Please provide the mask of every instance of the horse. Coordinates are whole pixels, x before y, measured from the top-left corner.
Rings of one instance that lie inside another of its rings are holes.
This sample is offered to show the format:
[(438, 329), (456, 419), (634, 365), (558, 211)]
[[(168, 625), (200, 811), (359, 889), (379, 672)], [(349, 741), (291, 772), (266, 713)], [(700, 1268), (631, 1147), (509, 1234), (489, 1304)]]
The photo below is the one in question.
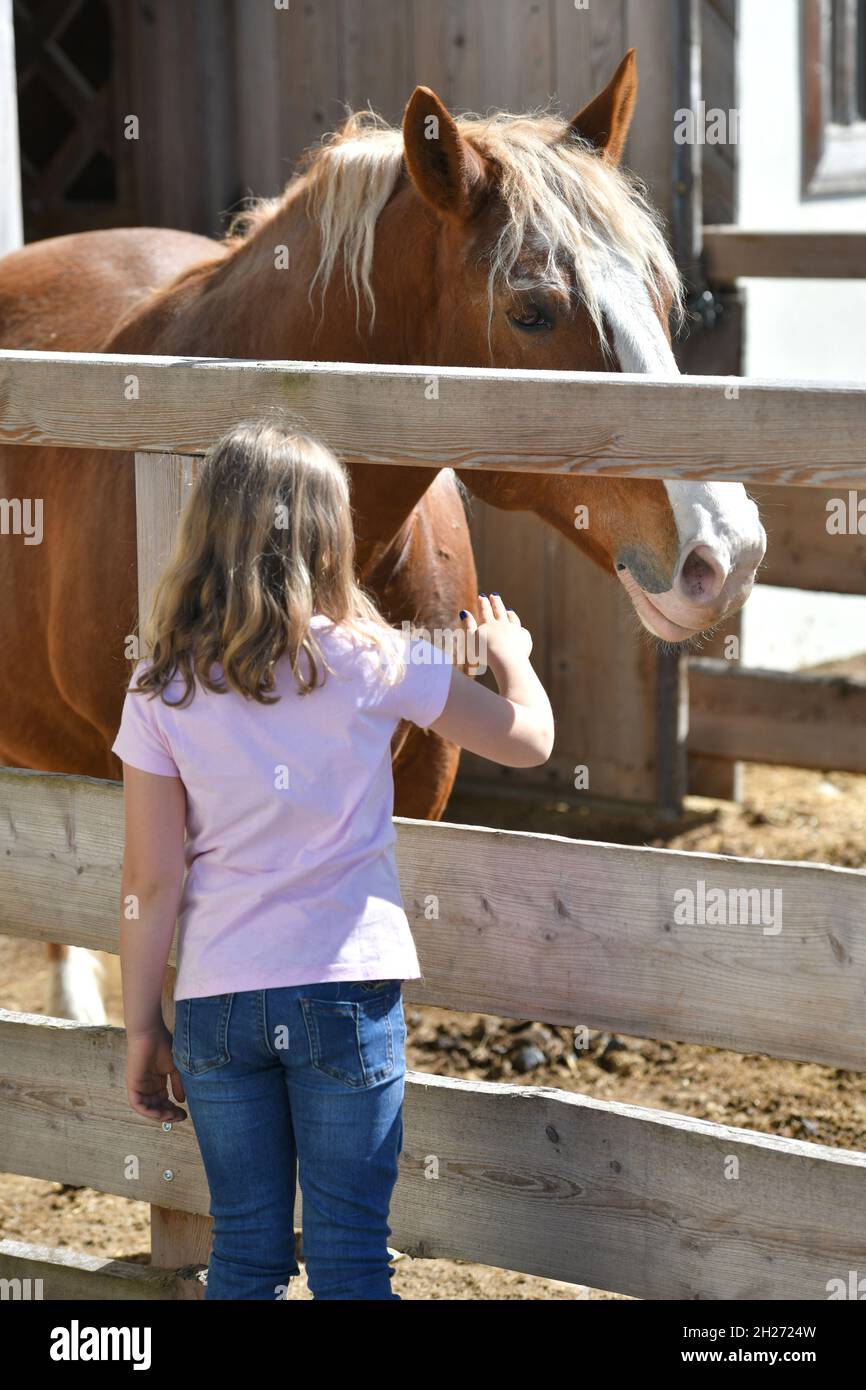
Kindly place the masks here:
[[(367, 112), (354, 114), (305, 156), (282, 193), (242, 209), (220, 241), (156, 227), (97, 231), (34, 242), (0, 260), (0, 347), (253, 358), (677, 374), (669, 323), (681, 316), (682, 282), (643, 186), (620, 163), (637, 96), (636, 52), (629, 49), (607, 86), (570, 121), (551, 113), (453, 116), (427, 86), (414, 90), (398, 128)], [(685, 643), (736, 610), (747, 599), (767, 542), (756, 508), (741, 485), (448, 470), (352, 466), (352, 492), (360, 577), (391, 622), (409, 621), (429, 630), (454, 628), (459, 610), (475, 608), (477, 583), (461, 487), (493, 506), (536, 512), (623, 584), (644, 627), (662, 642)], [(0, 611), (0, 759), (12, 765), (118, 779), (122, 768), (111, 750), (128, 677), (127, 644), (137, 622), (134, 466), (130, 453), (5, 446), (0, 451), (2, 495), (44, 498), (44, 545), (0, 546), (0, 573), (7, 600)], [(440, 819), (456, 775), (459, 750), (431, 733), (403, 724), (394, 740), (395, 814)], [(105, 1020), (90, 953), (57, 947), (53, 1011), (88, 1021)], [(577, 507), (588, 508), (589, 528), (574, 527)]]

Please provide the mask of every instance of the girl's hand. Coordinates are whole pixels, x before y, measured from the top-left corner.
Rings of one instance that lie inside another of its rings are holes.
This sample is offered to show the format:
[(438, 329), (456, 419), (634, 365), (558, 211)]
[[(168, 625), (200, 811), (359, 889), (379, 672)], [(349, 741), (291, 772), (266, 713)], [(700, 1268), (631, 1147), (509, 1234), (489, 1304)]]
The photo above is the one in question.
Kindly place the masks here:
[[(477, 625), (472, 614), (467, 612), (463, 620), (466, 633), (477, 632), (475, 647), (482, 662), (491, 659), (495, 675), (497, 663), (515, 657), (529, 658), (532, 648), (532, 639), (528, 630), (522, 626), (518, 615), (512, 610), (506, 608), (499, 594), (494, 593), (489, 596), (479, 594), (479, 610), (481, 614), (481, 623)], [(478, 667), (469, 673), (474, 674)]]
[(187, 1112), (172, 1102), (168, 1095), (167, 1078), (171, 1076), (171, 1090), (177, 1100), (182, 1101), (186, 1099), (182, 1080), (172, 1058), (172, 1034), (163, 1026), (146, 1033), (127, 1035), (126, 1085), (129, 1104), (134, 1111), (146, 1118), (160, 1123), (181, 1121), (187, 1118)]
[[(506, 767), (525, 768), (541, 766), (550, 759), (554, 743), (554, 720), (549, 700), (531, 664), (532, 638), (513, 611), (506, 609), (499, 595), (479, 595), (480, 626), (464, 610), (459, 614), (466, 634), (466, 672), (454, 663), (446, 707), (430, 728), (445, 740)], [(498, 694), (470, 677), (485, 669), (488, 660), (498, 688)]]

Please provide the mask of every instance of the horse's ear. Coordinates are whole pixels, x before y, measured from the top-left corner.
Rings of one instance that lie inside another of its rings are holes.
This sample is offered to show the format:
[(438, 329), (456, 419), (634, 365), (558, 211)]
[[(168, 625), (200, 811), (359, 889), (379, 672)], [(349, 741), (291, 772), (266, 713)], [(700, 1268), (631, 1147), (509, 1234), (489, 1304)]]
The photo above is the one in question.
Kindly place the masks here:
[(403, 121), (405, 159), (410, 177), (421, 196), (438, 212), (460, 220), (470, 217), (477, 208), (480, 194), (485, 182), (483, 161), (476, 151), (461, 135), (453, 118), (435, 93), (427, 87), (418, 86), (406, 106)]
[(626, 54), (606, 88), (578, 113), (571, 122), (572, 130), (589, 141), (614, 165), (620, 162), (634, 112), (638, 86), (636, 51), (633, 47)]

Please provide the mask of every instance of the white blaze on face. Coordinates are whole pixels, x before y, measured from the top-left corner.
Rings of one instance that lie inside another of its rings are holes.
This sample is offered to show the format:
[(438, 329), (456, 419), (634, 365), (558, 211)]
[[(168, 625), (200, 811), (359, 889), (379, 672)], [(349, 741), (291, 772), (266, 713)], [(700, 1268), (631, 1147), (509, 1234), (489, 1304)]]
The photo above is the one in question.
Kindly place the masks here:
[[(740, 604), (751, 589), (754, 573), (766, 550), (766, 537), (755, 505), (740, 483), (705, 483), (665, 480), (678, 538), (678, 560), (669, 591), (654, 595), (649, 608), (636, 597), (642, 593), (633, 575), (619, 573), (644, 623), (667, 640), (679, 640), (717, 620), (727, 610)], [(600, 274), (596, 291), (612, 336), (616, 356), (623, 372), (674, 377), (680, 375), (674, 354), (653, 306), (648, 286), (627, 262), (618, 256)]]

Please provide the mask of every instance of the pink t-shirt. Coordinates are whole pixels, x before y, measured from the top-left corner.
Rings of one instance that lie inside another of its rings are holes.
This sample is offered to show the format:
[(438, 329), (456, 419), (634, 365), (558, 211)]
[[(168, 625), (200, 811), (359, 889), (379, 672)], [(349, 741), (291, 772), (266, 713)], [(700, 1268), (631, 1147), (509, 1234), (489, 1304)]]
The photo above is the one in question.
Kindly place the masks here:
[[(311, 625), (334, 674), (327, 672), (324, 684), (302, 698), (285, 657), (275, 667), (277, 703), (267, 706), (234, 693), (216, 694), (197, 685), (190, 705), (174, 709), (159, 696), (126, 694), (119, 732), (112, 748), (122, 761), (146, 772), (182, 778), (187, 794), (186, 875), (180, 909), (175, 999), (327, 981), (420, 977), (420, 967), (400, 892), (394, 852), (393, 789), (390, 742), (401, 718), (426, 728), (440, 716), (447, 700), (452, 668), (448, 654), (424, 639), (392, 634), (407, 656), (406, 676), (391, 686), (381, 678), (382, 661), (346, 629), (317, 614)], [(172, 703), (182, 697), (183, 681), (176, 676), (164, 693)], [(136, 665), (132, 685), (147, 662)]]

